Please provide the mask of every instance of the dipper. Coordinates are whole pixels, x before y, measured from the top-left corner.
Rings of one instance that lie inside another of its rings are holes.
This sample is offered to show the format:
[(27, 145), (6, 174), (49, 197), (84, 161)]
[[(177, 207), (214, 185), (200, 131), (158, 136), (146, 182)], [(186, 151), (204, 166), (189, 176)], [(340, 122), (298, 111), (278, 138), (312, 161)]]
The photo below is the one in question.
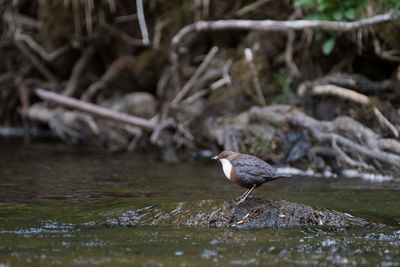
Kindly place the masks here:
[(251, 155), (225, 150), (218, 155), (212, 158), (220, 161), (222, 165), (225, 176), (232, 182), (240, 186), (244, 187), (248, 189), (244, 194), (239, 197), (239, 201), (236, 203), (238, 204), (246, 200), (246, 199), (252, 192), (255, 188), (267, 182), (283, 177), (290, 177), (290, 175), (278, 173), (276, 168), (270, 165), (257, 157)]

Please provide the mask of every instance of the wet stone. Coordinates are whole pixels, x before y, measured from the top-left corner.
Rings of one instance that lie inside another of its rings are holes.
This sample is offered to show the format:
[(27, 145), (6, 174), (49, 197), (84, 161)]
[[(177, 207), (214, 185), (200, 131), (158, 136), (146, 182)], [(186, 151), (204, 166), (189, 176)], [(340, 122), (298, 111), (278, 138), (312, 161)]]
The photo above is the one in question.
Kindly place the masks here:
[(158, 206), (150, 206), (136, 210), (128, 211), (116, 218), (110, 218), (104, 223), (107, 225), (119, 225), (123, 226), (144, 225), (187, 226), (218, 227), (232, 227), (240, 229), (255, 228), (255, 229), (270, 228), (277, 228), (299, 226), (333, 226), (337, 227), (356, 226), (362, 226), (369, 223), (360, 218), (355, 217), (349, 214), (327, 209), (317, 210), (309, 206), (297, 203), (288, 202), (283, 200), (277, 201), (273, 201), (257, 198), (251, 198), (236, 206), (235, 201), (207, 200), (169, 203)]

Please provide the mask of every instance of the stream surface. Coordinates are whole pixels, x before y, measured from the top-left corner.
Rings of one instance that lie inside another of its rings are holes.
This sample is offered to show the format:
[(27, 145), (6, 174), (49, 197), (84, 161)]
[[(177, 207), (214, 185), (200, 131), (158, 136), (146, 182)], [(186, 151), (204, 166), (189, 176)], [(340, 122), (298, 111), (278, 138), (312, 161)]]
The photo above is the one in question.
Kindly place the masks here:
[(126, 227), (107, 223), (127, 212), (169, 203), (205, 200), (230, 200), (243, 193), (243, 189), (231, 184), (224, 176), (217, 162), (204, 160), (196, 163), (170, 164), (160, 163), (154, 155), (120, 154), (91, 151), (57, 145), (30, 144), (24, 145), (2, 141), (0, 145), (0, 267), (11, 266), (46, 266), (50, 265), (67, 266), (166, 266), (253, 265), (286, 266), (290, 265), (315, 266), (349, 265), (388, 266), (400, 266), (400, 184), (396, 182), (375, 183), (358, 179), (297, 178), (276, 180), (256, 189), (253, 195), (273, 200), (284, 200), (301, 203), (317, 208), (328, 208), (359, 217), (369, 222), (366, 226), (346, 227), (330, 227), (324, 226), (255, 230), (240, 230), (232, 228), (210, 228), (200, 227), (139, 225)]

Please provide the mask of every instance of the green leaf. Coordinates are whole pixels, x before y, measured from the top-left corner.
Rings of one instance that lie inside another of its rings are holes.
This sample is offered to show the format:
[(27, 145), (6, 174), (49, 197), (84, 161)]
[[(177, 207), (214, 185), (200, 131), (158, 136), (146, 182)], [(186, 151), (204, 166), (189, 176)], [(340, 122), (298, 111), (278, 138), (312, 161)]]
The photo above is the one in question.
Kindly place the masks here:
[(349, 20), (355, 20), (356, 18), (356, 10), (354, 9), (348, 9), (345, 13), (345, 17)]
[(333, 16), (334, 20), (339, 21), (341, 21), (343, 18), (343, 13), (341, 11), (337, 11), (333, 13)]
[(324, 55), (329, 55), (332, 51), (335, 45), (335, 38), (332, 38), (328, 40), (323, 43), (322, 47), (322, 51)]

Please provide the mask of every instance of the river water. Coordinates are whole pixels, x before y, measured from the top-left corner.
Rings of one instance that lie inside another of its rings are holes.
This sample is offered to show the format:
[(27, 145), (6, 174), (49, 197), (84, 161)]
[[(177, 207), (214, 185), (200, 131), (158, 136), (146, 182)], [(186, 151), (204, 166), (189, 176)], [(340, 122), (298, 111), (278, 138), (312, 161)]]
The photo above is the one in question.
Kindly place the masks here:
[(2, 142), (0, 146), (0, 267), (29, 265), (44, 266), (50, 265), (67, 266), (165, 266), (256, 265), (285, 266), (290, 265), (317, 266), (347, 265), (400, 266), (400, 182), (390, 182), (375, 183), (356, 179), (297, 178), (277, 180), (256, 189), (253, 195), (273, 200), (284, 200), (302, 203), (317, 208), (327, 208), (347, 213), (367, 221), (368, 225), (352, 227), (329, 227), (323, 226), (257, 230), (222, 229), (168, 225), (160, 226), (143, 225), (126, 227), (107, 223), (127, 212), (147, 207), (176, 202), (223, 199), (232, 199), (243, 193), (243, 189), (229, 183), (217, 162), (205, 160), (197, 163), (172, 164), (160, 163), (156, 155), (107, 153), (99, 151), (91, 151), (57, 145), (46, 145), (40, 144), (24, 145)]

